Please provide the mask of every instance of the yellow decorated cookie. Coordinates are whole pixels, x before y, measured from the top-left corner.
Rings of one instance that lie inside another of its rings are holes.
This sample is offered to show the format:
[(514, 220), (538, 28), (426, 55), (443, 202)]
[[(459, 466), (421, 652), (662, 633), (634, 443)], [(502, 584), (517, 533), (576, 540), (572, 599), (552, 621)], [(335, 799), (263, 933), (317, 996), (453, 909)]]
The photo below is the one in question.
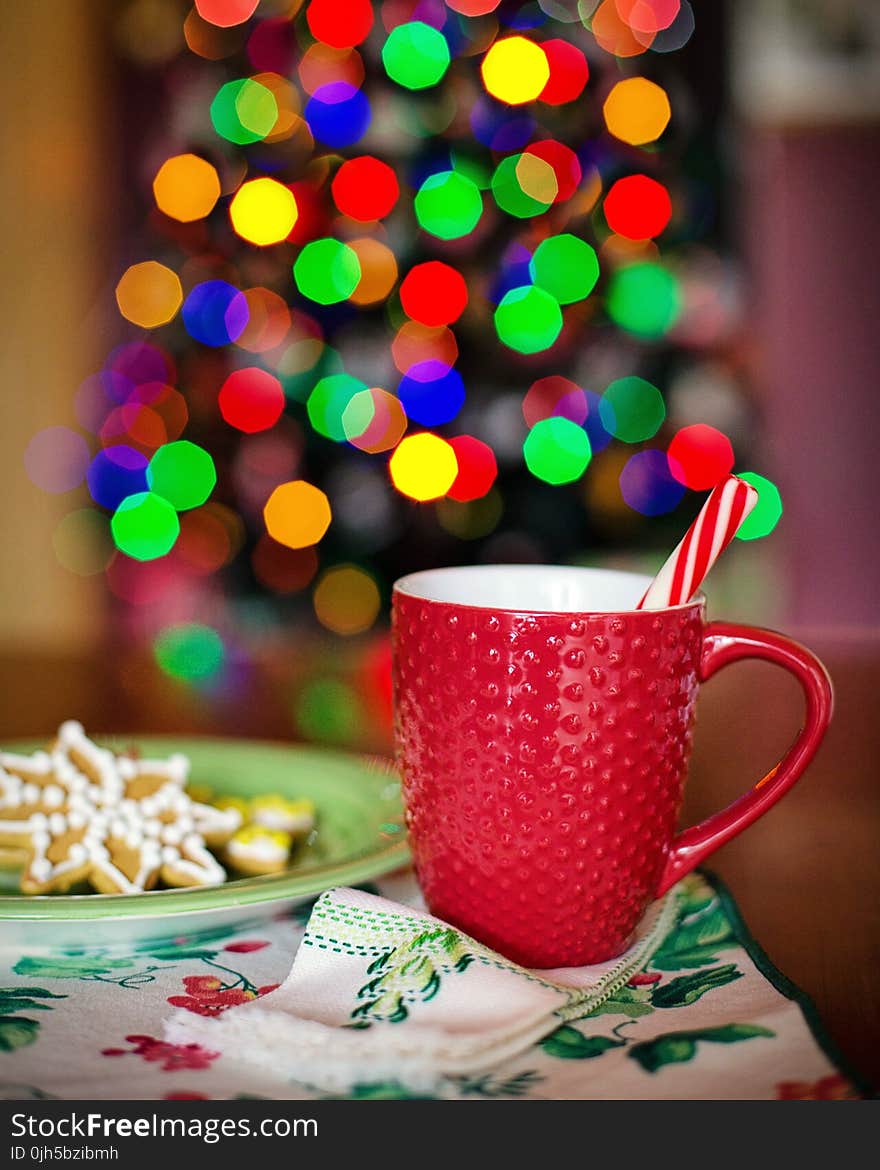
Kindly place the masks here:
[(282, 830), (273, 829), (252, 823), (236, 831), (230, 839), (225, 848), (225, 858), (231, 866), (243, 873), (251, 875), (261, 875), (282, 872), (287, 866), (293, 841), (291, 834)]
[(307, 798), (290, 800), (276, 794), (269, 794), (251, 799), (249, 806), (249, 818), (253, 823), (271, 829), (281, 830), (299, 838), (306, 836), (315, 827), (315, 807), (313, 802)]

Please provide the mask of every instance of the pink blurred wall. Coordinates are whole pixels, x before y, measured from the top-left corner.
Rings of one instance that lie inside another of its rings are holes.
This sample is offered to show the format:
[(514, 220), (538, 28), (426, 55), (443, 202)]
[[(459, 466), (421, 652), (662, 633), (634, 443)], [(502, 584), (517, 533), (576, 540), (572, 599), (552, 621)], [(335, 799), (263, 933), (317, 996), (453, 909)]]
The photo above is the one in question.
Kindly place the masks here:
[(877, 210), (880, 175), (880, 127), (838, 127), (754, 130), (746, 161), (746, 247), (752, 271), (754, 337), (757, 345), (756, 381), (764, 424), (764, 465), (773, 468), (787, 509), (780, 535), (789, 587), (789, 621), (800, 627), (880, 627), (880, 554), (878, 494), (880, 461), (880, 215)]

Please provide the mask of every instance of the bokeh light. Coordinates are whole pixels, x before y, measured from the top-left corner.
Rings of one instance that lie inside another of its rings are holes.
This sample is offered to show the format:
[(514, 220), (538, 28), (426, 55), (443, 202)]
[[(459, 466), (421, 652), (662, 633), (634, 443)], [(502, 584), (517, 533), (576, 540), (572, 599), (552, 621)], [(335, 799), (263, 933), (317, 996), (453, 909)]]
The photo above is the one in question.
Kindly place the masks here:
[(459, 318), (467, 305), (468, 291), (464, 278), (458, 270), (440, 261), (429, 261), (413, 266), (401, 284), (400, 295), (403, 308), (409, 317), (428, 326), (438, 326), (451, 324)]
[(223, 668), (225, 656), (223, 640), (214, 628), (198, 623), (182, 623), (167, 627), (156, 637), (153, 648), (156, 661), (163, 672), (173, 678), (190, 682), (207, 680), (217, 675)]
[(496, 330), (501, 341), (512, 349), (528, 354), (544, 351), (552, 346), (558, 337), (563, 325), (562, 314), (558, 303), (548, 292), (533, 286), (513, 289), (507, 292), (495, 310), (494, 319)]
[(175, 548), (175, 556), (178, 562), (193, 573), (207, 575), (217, 571), (232, 560), (240, 550), (244, 540), (244, 525), (239, 515), (223, 505), (212, 502), (196, 509), (185, 512), (179, 517), (180, 533)]
[(221, 186), (217, 171), (211, 163), (191, 153), (170, 157), (162, 164), (153, 181), (153, 192), (157, 207), (166, 215), (180, 222), (188, 223), (202, 219), (211, 213), (221, 194)]
[(313, 603), (315, 614), (321, 625), (335, 633), (345, 636), (360, 634), (371, 628), (378, 616), (381, 605), (381, 597), (375, 579), (364, 570), (352, 565), (337, 565), (326, 570), (317, 581), (313, 595)]
[(620, 473), (619, 484), (622, 497), (631, 508), (645, 516), (655, 516), (671, 512), (682, 499), (686, 488), (671, 475), (667, 455), (660, 450), (650, 449), (637, 452), (629, 458)]
[(336, 442), (344, 442), (347, 436), (343, 422), (344, 413), (354, 395), (367, 388), (364, 382), (344, 372), (325, 376), (316, 382), (307, 400), (307, 411), (310, 422), (317, 433)]
[(215, 130), (219, 136), (236, 145), (246, 145), (260, 141), (269, 135), (277, 123), (279, 111), (275, 97), (270, 89), (249, 78), (226, 82), (216, 94), (210, 106), (210, 117)]
[(411, 90), (419, 90), (436, 86), (443, 77), (450, 65), (450, 52), (448, 43), (442, 33), (424, 22), (416, 20), (401, 24), (391, 31), (381, 51), (381, 57), (387, 76), (401, 86)]
[(492, 489), (498, 474), (497, 462), (493, 451), (487, 444), (471, 435), (460, 435), (449, 440), (458, 464), (458, 473), (447, 494), (451, 500), (464, 503), (482, 498)]
[(353, 47), (364, 41), (372, 28), (374, 17), (372, 3), (368, 0), (311, 0), (306, 11), (306, 18), (310, 31), (317, 41), (341, 49)]
[(249, 434), (265, 430), (275, 424), (284, 410), (285, 396), (279, 380), (268, 372), (257, 367), (247, 367), (235, 371), (227, 377), (218, 395), (218, 404), (224, 420), (236, 429)]
[(551, 202), (560, 203), (569, 200), (577, 191), (583, 176), (582, 168), (576, 153), (568, 147), (554, 139), (546, 139), (527, 145), (522, 156), (531, 156), (548, 164), (553, 169), (556, 185), (556, 195)]
[(417, 362), (431, 359), (443, 362), (448, 366), (454, 365), (459, 355), (458, 345), (454, 333), (446, 327), (429, 327), (415, 321), (408, 320), (400, 327), (391, 345), (392, 356), (396, 368), (403, 374)]
[(534, 476), (550, 484), (557, 485), (572, 482), (580, 478), (589, 464), (592, 456), (590, 442), (585, 430), (567, 418), (551, 417), (538, 422), (531, 429), (523, 445), (523, 453), (527, 467)]
[(737, 473), (738, 477), (753, 486), (758, 491), (758, 499), (752, 511), (741, 524), (735, 536), (739, 539), (747, 541), (761, 538), (770, 534), (776, 527), (783, 513), (783, 505), (778, 487), (769, 479), (757, 473), (747, 471)]
[(427, 431), (404, 437), (396, 448), (389, 462), (389, 470), (393, 484), (400, 493), (420, 502), (436, 499), (446, 494), (454, 482), (458, 473), (458, 465), (454, 450), (446, 440)]
[(178, 512), (197, 507), (206, 502), (218, 481), (213, 459), (207, 451), (189, 440), (177, 440), (162, 447), (153, 455), (146, 472), (147, 482), (151, 492), (169, 502)]
[(357, 239), (349, 240), (347, 245), (356, 255), (362, 275), (350, 297), (352, 303), (361, 306), (367, 306), (384, 302), (390, 294), (397, 281), (398, 271), (395, 254), (387, 245), (372, 237), (365, 237)]
[(40, 489), (51, 494), (60, 494), (73, 490), (82, 484), (90, 468), (91, 457), (89, 447), (84, 437), (70, 428), (62, 426), (52, 426), (37, 432), (30, 440), (25, 450), (23, 460), (28, 477)]
[(302, 480), (297, 480), (279, 485), (271, 494), (264, 507), (263, 516), (268, 534), (278, 543), (292, 549), (301, 549), (318, 543), (327, 531), (332, 518), (331, 508), (326, 494), (314, 485)]
[(609, 315), (618, 326), (640, 337), (654, 339), (663, 336), (676, 322), (681, 311), (682, 301), (678, 279), (666, 268), (656, 263), (635, 263), (617, 270), (609, 282), (606, 305)]
[(693, 424), (680, 429), (669, 444), (668, 455), (669, 466), (672, 474), (678, 481), (693, 490), (701, 491), (712, 488), (731, 471), (734, 461), (734, 453), (729, 438), (717, 429), (706, 424)]
[(291, 315), (286, 301), (277, 293), (265, 287), (259, 286), (243, 291), (248, 311), (248, 322), (236, 341), (237, 346), (254, 353), (263, 353), (279, 346), (285, 339), (291, 327)]
[(393, 449), (403, 437), (408, 424), (407, 416), (400, 399), (380, 388), (370, 388), (358, 391), (350, 398), (342, 414), (342, 425), (347, 441), (360, 450), (373, 454)]
[(560, 375), (549, 375), (535, 381), (530, 387), (523, 400), (522, 411), (526, 423), (530, 428), (543, 419), (555, 416), (564, 417), (580, 425), (586, 422), (588, 414), (588, 405), (586, 395), (583, 389), (571, 380)]
[(407, 417), (425, 426), (439, 426), (452, 420), (463, 407), (466, 395), (463, 381), (459, 373), (441, 362), (429, 360), (414, 364), (402, 378), (397, 389), (397, 394)]
[(591, 293), (599, 278), (599, 263), (594, 249), (583, 240), (568, 233), (564, 233), (544, 239), (536, 249), (530, 262), (530, 272), (534, 284), (548, 293), (560, 304), (568, 304), (584, 299)]
[(344, 161), (333, 178), (331, 189), (334, 201), (341, 213), (360, 222), (368, 222), (378, 220), (388, 215), (394, 207), (399, 197), (399, 185), (393, 167), (369, 154)]
[(539, 97), (550, 79), (551, 73), (547, 55), (541, 46), (522, 36), (512, 36), (497, 40), (489, 49), (481, 64), (481, 76), (487, 92), (497, 100), (508, 105), (518, 105), (533, 101)]
[(603, 112), (608, 132), (621, 141), (630, 145), (644, 145), (656, 141), (665, 130), (671, 117), (671, 109), (667, 95), (659, 85), (642, 77), (630, 77), (617, 82), (603, 105)]
[(543, 41), (540, 46), (547, 58), (549, 69), (549, 77), (538, 96), (540, 101), (555, 106), (569, 103), (580, 97), (589, 79), (589, 68), (586, 58), (581, 50), (569, 41), (558, 38), (552, 38)]
[(180, 530), (179, 519), (173, 505), (162, 497), (151, 492), (141, 492), (130, 496), (121, 501), (111, 520), (111, 531), (117, 548), (131, 558), (140, 561), (149, 561), (166, 555), (174, 545)]
[(524, 152), (520, 154), (510, 155), (500, 161), (492, 176), (491, 183), (492, 194), (499, 208), (513, 217), (523, 219), (543, 214), (557, 199), (559, 190), (556, 172), (551, 163), (533, 153)]
[(606, 195), (603, 208), (607, 223), (613, 232), (633, 240), (651, 239), (661, 234), (669, 224), (672, 211), (671, 201), (667, 190), (663, 185), (646, 175), (636, 174), (617, 180)]
[(155, 261), (145, 261), (131, 266), (125, 271), (117, 284), (115, 292), (117, 304), (121, 315), (132, 323), (146, 329), (158, 328), (172, 320), (180, 308), (183, 298), (181, 283), (176, 273), (167, 267)]
[(361, 278), (361, 270), (357, 255), (351, 247), (331, 236), (308, 243), (302, 250), (293, 266), (294, 278), (298, 289), (303, 295), (320, 304), (327, 305), (335, 304), (347, 299), (355, 290)]
[(362, 91), (345, 81), (334, 81), (320, 86), (311, 97), (304, 110), (304, 116), (314, 139), (338, 150), (360, 141), (370, 125), (372, 114), (368, 99)]
[(590, 29), (597, 43), (607, 52), (618, 58), (629, 58), (643, 54), (651, 43), (653, 34), (636, 33), (628, 20), (623, 17), (620, 10), (625, 0), (602, 0), (593, 12), (590, 21)]
[(115, 510), (127, 497), (145, 492), (148, 488), (146, 471), (149, 459), (141, 452), (123, 443), (105, 448), (97, 453), (92, 460), (86, 475), (89, 492), (94, 502), (109, 510)]
[(482, 196), (480, 190), (472, 180), (455, 171), (443, 171), (429, 176), (422, 184), (414, 200), (415, 215), (421, 228), (428, 233), (445, 240), (461, 238), (473, 231), (480, 219), (483, 209)]
[(259, 246), (266, 246), (278, 243), (286, 238), (296, 223), (298, 211), (293, 193), (284, 185), (270, 178), (262, 177), (244, 183), (235, 194), (229, 208), (230, 220), (235, 231), (242, 239)]
[(187, 333), (195, 340), (212, 347), (219, 347), (238, 340), (248, 323), (249, 315), (247, 298), (236, 288), (224, 280), (210, 280), (195, 285), (190, 291), (183, 303), (182, 316)]
[(277, 594), (287, 595), (303, 591), (311, 582), (318, 571), (318, 556), (313, 546), (293, 549), (280, 544), (267, 534), (263, 534), (259, 539), (251, 555), (251, 564), (256, 579), (266, 588)]
[(599, 408), (601, 421), (606, 430), (616, 438), (624, 442), (631, 443), (644, 441), (654, 436), (665, 419), (665, 405), (659, 390), (649, 382), (637, 376), (626, 376), (611, 382), (603, 393)]
[(297, 695), (294, 705), (294, 714), (298, 731), (305, 739), (324, 743), (343, 744), (358, 742), (363, 733), (366, 718), (361, 697), (355, 688), (341, 679), (327, 677), (310, 680)]

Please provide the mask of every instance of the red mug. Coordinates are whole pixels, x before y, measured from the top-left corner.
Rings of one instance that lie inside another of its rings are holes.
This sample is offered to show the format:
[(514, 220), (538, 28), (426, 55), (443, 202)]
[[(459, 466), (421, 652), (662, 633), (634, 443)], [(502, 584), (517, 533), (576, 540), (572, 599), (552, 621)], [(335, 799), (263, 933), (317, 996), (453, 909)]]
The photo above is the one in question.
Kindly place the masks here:
[[(832, 689), (825, 668), (809, 651), (777, 633), (724, 622), (705, 622), (705, 598), (659, 610), (636, 610), (650, 579), (634, 574), (568, 567), (504, 565), (433, 570), (405, 576), (394, 584), (392, 614), (395, 733), (410, 840), (419, 883), (431, 912), (528, 968), (578, 966), (608, 960), (625, 950), (649, 903), (770, 808), (796, 782), (814, 755), (832, 716)], [(762, 658), (790, 670), (802, 685), (806, 700), (805, 725), (780, 764), (729, 807), (676, 836), (676, 823), (686, 778), (699, 685), (721, 668), (743, 658)]]

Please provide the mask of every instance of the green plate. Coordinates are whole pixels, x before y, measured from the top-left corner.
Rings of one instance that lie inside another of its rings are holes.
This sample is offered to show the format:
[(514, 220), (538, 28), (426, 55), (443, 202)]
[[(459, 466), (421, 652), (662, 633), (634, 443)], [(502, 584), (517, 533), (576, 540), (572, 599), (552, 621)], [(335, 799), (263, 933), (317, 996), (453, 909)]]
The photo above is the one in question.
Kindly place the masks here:
[[(313, 799), (317, 810), (317, 832), (296, 854), (292, 867), (282, 874), (231, 880), (219, 886), (145, 892), (137, 895), (103, 895), (99, 894), (24, 896), (16, 892), (16, 874), (5, 873), (0, 882), (0, 942), (10, 944), (13, 934), (31, 944), (66, 944), (67, 938), (81, 939), (84, 926), (95, 941), (125, 941), (218, 926), (279, 913), (287, 906), (312, 899), (328, 888), (371, 880), (406, 864), (409, 859), (398, 778), (390, 762), (335, 751), (253, 741), (135, 736), (103, 737), (102, 743), (119, 751), (135, 742), (146, 756), (163, 757), (179, 751), (191, 759), (191, 784), (205, 785), (217, 793), (247, 797), (269, 793)], [(33, 751), (40, 744), (10, 746), (13, 751)]]

